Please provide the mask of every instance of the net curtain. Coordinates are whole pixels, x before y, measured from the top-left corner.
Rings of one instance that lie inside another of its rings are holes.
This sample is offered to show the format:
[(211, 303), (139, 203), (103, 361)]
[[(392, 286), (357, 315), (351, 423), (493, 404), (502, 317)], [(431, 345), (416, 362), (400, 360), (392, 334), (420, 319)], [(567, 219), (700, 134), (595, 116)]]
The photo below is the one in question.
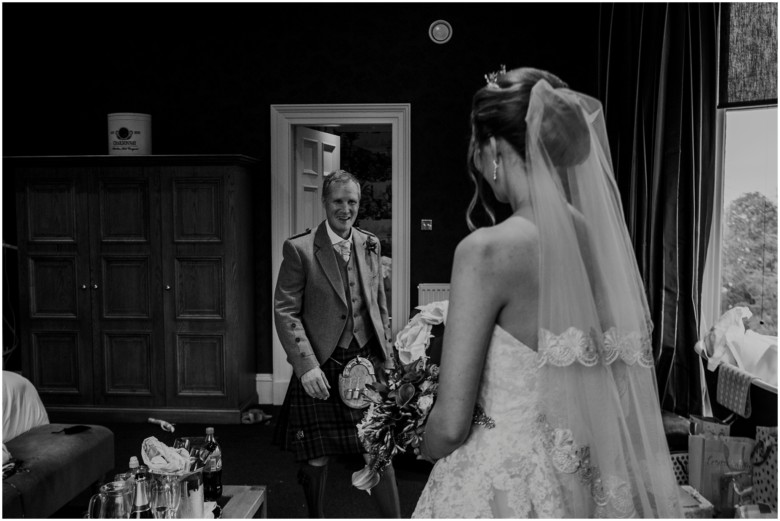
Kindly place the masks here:
[(698, 360), (693, 348), (697, 339), (702, 280), (713, 209), (713, 195), (715, 178), (718, 27), (718, 4), (604, 4), (600, 5), (599, 98), (603, 102), (616, 179), (620, 190), (627, 224), (645, 286), (654, 326), (652, 343), (662, 408), (684, 416), (701, 411)]

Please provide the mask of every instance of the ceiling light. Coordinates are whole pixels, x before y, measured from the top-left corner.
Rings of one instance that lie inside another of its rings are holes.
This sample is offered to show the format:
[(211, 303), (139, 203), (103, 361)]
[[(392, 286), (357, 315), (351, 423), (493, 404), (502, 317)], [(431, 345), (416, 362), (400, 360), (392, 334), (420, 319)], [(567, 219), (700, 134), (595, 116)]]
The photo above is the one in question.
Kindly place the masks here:
[(429, 36), (434, 43), (443, 44), (449, 41), (453, 33), (450, 23), (444, 20), (437, 20), (430, 25), (429, 30)]

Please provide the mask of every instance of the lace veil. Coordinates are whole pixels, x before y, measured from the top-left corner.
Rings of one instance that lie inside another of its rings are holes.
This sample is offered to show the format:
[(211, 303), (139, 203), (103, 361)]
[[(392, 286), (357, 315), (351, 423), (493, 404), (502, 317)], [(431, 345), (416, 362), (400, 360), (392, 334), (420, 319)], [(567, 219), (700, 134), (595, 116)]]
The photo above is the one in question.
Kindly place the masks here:
[(574, 517), (682, 517), (670, 455), (661, 420), (650, 340), (652, 328), (646, 299), (624, 220), (621, 202), (613, 174), (602, 106), (596, 99), (564, 88), (555, 89), (542, 79), (532, 89), (527, 116), (526, 158), (530, 192), (540, 239), (539, 341), (538, 353), (541, 408), (539, 419), (562, 488), (567, 515)]

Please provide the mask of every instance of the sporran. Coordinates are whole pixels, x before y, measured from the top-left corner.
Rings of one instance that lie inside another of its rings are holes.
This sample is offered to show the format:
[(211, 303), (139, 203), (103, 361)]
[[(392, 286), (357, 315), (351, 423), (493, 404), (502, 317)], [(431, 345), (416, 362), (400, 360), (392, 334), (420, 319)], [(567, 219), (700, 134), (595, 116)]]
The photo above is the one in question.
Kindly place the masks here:
[(338, 385), (339, 391), (339, 395), (344, 403), (349, 407), (355, 409), (362, 409), (368, 407), (371, 402), (370, 396), (376, 393), (365, 386), (376, 382), (375, 370), (372, 362), (368, 359), (363, 357), (357, 356), (346, 364), (339, 377)]

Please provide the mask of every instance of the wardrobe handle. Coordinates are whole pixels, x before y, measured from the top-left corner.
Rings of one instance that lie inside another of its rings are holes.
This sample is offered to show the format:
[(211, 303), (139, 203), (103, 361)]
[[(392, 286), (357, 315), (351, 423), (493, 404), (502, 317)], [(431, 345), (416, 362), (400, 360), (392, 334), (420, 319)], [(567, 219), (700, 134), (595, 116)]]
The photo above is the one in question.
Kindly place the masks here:
[(164, 289), (167, 291), (170, 291), (171, 290), (171, 286), (167, 284), (166, 284)]
[(98, 284), (94, 283), (92, 285), (92, 289), (94, 290), (98, 289)]
[(87, 285), (86, 284), (82, 284), (81, 287), (82, 290), (86, 290), (87, 289)]

